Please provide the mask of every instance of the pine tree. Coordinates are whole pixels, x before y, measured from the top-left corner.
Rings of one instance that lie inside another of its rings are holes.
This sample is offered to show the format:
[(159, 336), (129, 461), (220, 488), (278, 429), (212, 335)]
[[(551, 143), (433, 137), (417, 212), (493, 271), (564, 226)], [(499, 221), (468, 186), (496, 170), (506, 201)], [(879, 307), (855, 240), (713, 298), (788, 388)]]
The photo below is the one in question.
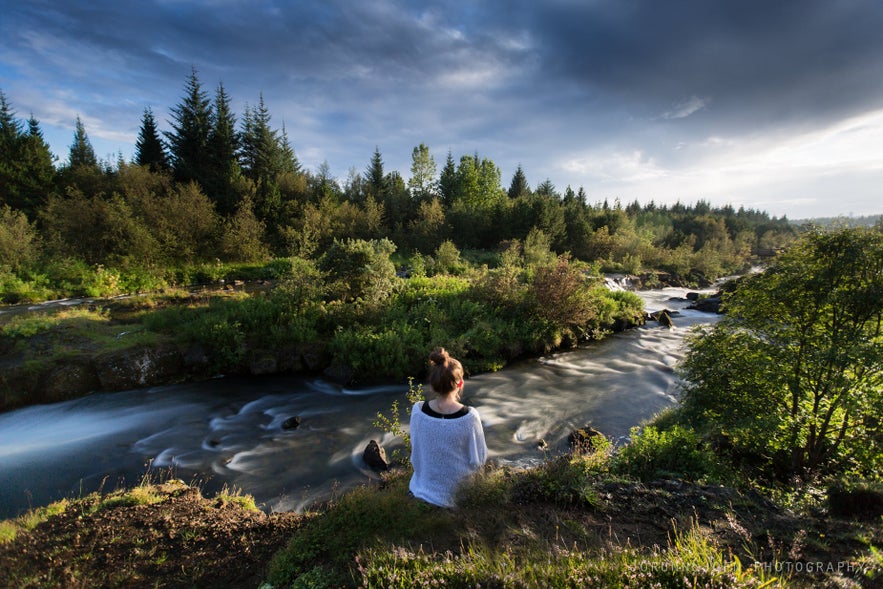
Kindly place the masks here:
[(278, 228), (278, 221), (282, 206), (281, 194), (277, 178), (284, 170), (284, 151), (277, 131), (270, 126), (271, 116), (261, 93), (257, 109), (246, 106), (241, 137), (241, 149), (240, 156), (244, 174), (255, 182), (256, 188), (254, 208), (259, 219), (265, 223), (272, 239), (276, 237), (275, 233)]
[(55, 156), (51, 152), (49, 146), (45, 140), (35, 117), (31, 115), (28, 121), (28, 133), (22, 139), (22, 145), (21, 162), (23, 171), (20, 197), (22, 202), (21, 208), (30, 218), (34, 218), (38, 210), (43, 206), (52, 190), (56, 172), (54, 165)]
[(277, 132), (270, 127), (271, 116), (261, 93), (258, 108), (246, 107), (243, 123), (243, 130), (241, 136), (241, 161), (243, 169), (247, 176), (256, 182), (259, 186), (274, 182), (277, 174), (283, 170), (283, 162), (281, 143)]
[(183, 182), (195, 181), (205, 188), (209, 165), (208, 144), (213, 122), (213, 114), (210, 101), (202, 87), (194, 67), (187, 82), (183, 101), (172, 109), (172, 131), (164, 133), (167, 139), (176, 180)]
[(16, 208), (20, 208), (20, 203), (17, 203), (17, 187), (20, 181), (20, 174), (17, 163), (19, 159), (19, 149), (21, 138), (21, 123), (15, 118), (15, 114), (11, 109), (4, 93), (0, 90), (0, 204), (7, 203)]
[(521, 165), (519, 164), (510, 184), (508, 191), (508, 195), (510, 199), (514, 199), (524, 195), (528, 195), (530, 192), (529, 186)]
[(385, 185), (384, 180), (385, 177), (382, 158), (379, 146), (377, 146), (371, 160), (371, 162), (365, 173), (367, 196), (371, 197), (379, 201), (383, 199)]
[(27, 132), (23, 132), (21, 123), (15, 117), (4, 95), (0, 90), (0, 203), (22, 211), (33, 220), (37, 210), (46, 199), (52, 189), (55, 173), (53, 162), (54, 157), (44, 139), (37, 120), (32, 115), (27, 122)]
[(283, 122), (280, 141), (281, 157), (281, 171), (297, 175), (302, 173), (302, 168), (297, 158), (293, 147), (290, 142), (285, 125)]
[(73, 169), (81, 167), (88, 168), (98, 168), (98, 161), (81, 119), (78, 115), (76, 119), (74, 141), (70, 147), (69, 156), (69, 167)]
[(135, 146), (135, 164), (148, 167), (153, 171), (159, 172), (169, 169), (169, 164), (164, 145), (160, 137), (152, 110), (148, 107), (144, 111), (142, 118), (142, 122), (138, 137)]
[(454, 200), (457, 187), (457, 174), (454, 159), (449, 149), (447, 156), (446, 162), (440, 175), (439, 182), (439, 189), (442, 201), (445, 208), (450, 208)]
[(219, 213), (226, 215), (234, 214), (238, 207), (239, 196), (234, 188), (234, 184), (240, 173), (238, 156), (239, 148), (239, 137), (236, 131), (236, 120), (231, 108), (230, 100), (221, 82), (217, 89), (214, 103), (213, 122), (207, 146), (206, 194), (214, 203)]
[(4, 93), (0, 90), (0, 165), (11, 160), (13, 158), (17, 148), (17, 144), (22, 132), (20, 122), (15, 118), (15, 114), (11, 109)]

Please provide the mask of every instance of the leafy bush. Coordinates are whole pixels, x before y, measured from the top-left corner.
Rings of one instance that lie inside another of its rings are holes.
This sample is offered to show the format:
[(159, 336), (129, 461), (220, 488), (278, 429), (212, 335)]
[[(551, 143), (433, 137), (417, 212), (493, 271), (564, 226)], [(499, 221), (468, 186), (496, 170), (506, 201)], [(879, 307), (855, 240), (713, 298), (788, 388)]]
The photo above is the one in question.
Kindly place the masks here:
[(680, 368), (684, 389), (685, 408), (702, 428), (731, 437), (736, 454), (758, 456), (761, 468), (782, 478), (848, 474), (878, 478), (883, 467), (883, 423), (879, 418), (883, 409), (883, 347), (880, 340), (883, 317), (883, 232), (871, 229), (840, 229), (807, 233), (766, 271), (743, 279), (726, 299), (727, 313), (714, 327), (698, 332), (689, 343), (689, 351)]
[(336, 240), (319, 261), (319, 268), (328, 275), (330, 289), (333, 296), (343, 301), (350, 301), (360, 299), (376, 303), (390, 294), (396, 284), (395, 269), (389, 257), (395, 250), (395, 245), (388, 239), (366, 241), (358, 239), (346, 240)]
[(691, 429), (676, 425), (666, 430), (660, 430), (653, 426), (647, 426), (642, 429), (637, 427), (631, 429), (631, 441), (619, 451), (614, 460), (614, 471), (647, 482), (662, 478), (673, 478), (694, 481), (710, 480), (719, 481), (723, 476), (719, 462), (714, 454), (703, 445), (698, 435)]

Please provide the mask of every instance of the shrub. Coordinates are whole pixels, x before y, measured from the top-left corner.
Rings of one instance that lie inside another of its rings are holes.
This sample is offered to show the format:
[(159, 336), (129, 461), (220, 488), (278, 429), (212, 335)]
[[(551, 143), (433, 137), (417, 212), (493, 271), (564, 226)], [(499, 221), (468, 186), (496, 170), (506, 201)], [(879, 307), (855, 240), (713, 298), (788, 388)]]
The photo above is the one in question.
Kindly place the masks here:
[(691, 429), (676, 425), (666, 430), (660, 430), (653, 426), (647, 426), (642, 429), (636, 427), (631, 429), (631, 441), (618, 452), (614, 459), (614, 471), (647, 482), (662, 478), (684, 479), (693, 481), (710, 480), (719, 481), (722, 477), (721, 468), (715, 455), (701, 443), (699, 436)]
[(390, 294), (396, 284), (395, 269), (389, 257), (395, 250), (395, 245), (388, 239), (366, 241), (357, 239), (336, 240), (319, 261), (319, 269), (328, 274), (330, 291), (334, 297), (344, 301), (359, 299), (377, 303)]

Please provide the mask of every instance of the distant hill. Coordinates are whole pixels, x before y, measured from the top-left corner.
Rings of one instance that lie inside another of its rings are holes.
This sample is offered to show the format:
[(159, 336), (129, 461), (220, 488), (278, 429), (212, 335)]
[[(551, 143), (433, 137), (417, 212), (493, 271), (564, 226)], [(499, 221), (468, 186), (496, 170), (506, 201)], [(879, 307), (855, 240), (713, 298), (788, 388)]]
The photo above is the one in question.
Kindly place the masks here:
[(879, 223), (883, 223), (883, 215), (871, 215), (869, 216), (848, 217), (844, 216), (791, 220), (790, 222), (795, 225), (808, 225), (812, 224), (822, 226), (831, 226), (835, 225), (839, 226), (858, 227), (873, 227)]

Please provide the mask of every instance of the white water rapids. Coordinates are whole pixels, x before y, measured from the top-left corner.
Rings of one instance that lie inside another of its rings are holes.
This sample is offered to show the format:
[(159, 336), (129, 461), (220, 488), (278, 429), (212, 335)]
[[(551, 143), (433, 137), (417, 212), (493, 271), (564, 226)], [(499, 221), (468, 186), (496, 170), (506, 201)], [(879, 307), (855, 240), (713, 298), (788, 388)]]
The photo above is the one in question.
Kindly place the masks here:
[[(399, 442), (372, 425), (378, 412), (388, 413), (392, 401), (399, 398), (404, 414), (406, 383), (351, 391), (316, 378), (276, 376), (221, 379), (198, 383), (92, 395), (67, 402), (24, 408), (0, 415), (0, 520), (61, 498), (80, 496), (97, 489), (137, 484), (151, 464), (154, 481), (170, 475), (202, 485), (208, 493), (225, 485), (243, 489), (267, 511), (294, 510), (328, 497), (334, 487), (347, 488), (376, 476), (362, 462), (361, 454), (370, 439), (378, 439), (390, 453)], [(674, 368), (683, 354), (683, 338), (693, 325), (715, 321), (717, 316), (685, 309), (687, 303), (668, 299), (685, 296), (686, 290), (673, 288), (641, 292), (648, 310), (675, 309), (673, 329), (652, 323), (573, 350), (518, 363), (500, 372), (475, 376), (467, 380), (463, 397), (481, 413), (491, 458), (502, 464), (529, 465), (544, 460), (548, 453), (563, 449), (570, 431), (589, 424), (614, 439), (628, 435), (630, 428), (676, 402), (677, 386)], [(299, 428), (285, 431), (281, 424), (292, 415), (302, 418)], [(544, 452), (537, 447), (542, 439), (548, 447)]]

